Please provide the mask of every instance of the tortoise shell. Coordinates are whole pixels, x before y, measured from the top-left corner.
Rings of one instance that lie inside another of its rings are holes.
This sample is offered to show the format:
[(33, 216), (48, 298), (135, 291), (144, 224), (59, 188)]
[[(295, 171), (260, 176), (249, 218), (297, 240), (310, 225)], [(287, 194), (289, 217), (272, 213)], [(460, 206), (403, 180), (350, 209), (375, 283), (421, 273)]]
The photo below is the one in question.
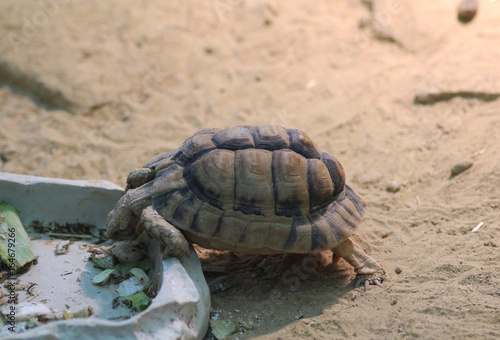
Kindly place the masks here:
[(346, 185), (344, 170), (336, 158), (321, 151), (303, 131), (272, 125), (241, 126), (225, 129), (205, 129), (193, 134), (178, 150), (158, 155), (143, 166), (154, 170), (155, 178), (147, 184), (153, 207), (164, 219), (179, 229), (193, 242), (208, 248), (261, 254), (286, 253), (307, 253), (334, 248), (352, 234), (364, 215), (366, 204), (363, 198)]

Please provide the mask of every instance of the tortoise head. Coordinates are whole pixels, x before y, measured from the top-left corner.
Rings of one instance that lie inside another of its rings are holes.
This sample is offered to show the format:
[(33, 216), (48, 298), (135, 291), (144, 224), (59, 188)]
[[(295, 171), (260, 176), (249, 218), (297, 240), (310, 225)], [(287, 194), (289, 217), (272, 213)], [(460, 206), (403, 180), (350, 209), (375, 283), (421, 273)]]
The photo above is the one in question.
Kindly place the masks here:
[(107, 234), (110, 239), (117, 240), (123, 240), (132, 239), (136, 234), (136, 227), (139, 222), (139, 218), (135, 215), (129, 207), (122, 205), (121, 206), (119, 202), (115, 208), (108, 214), (107, 219), (106, 228)]
[(136, 189), (129, 189), (120, 199), (113, 210), (108, 214), (106, 226), (108, 237), (114, 240), (122, 240), (131, 239), (137, 236), (136, 228), (140, 220), (140, 216), (142, 212), (146, 207), (151, 205), (151, 199), (149, 195), (149, 189), (153, 182), (153, 181)]

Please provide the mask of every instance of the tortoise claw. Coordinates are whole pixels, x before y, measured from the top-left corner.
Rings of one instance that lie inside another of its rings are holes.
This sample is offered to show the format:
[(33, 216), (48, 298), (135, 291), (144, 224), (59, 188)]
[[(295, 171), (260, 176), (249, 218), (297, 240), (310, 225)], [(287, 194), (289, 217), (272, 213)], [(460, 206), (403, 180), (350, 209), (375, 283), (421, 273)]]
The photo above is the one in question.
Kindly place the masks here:
[(367, 291), (370, 285), (375, 285), (384, 289), (386, 289), (386, 288), (382, 283), (384, 280), (384, 276), (385, 272), (380, 268), (375, 273), (371, 274), (362, 274), (361, 276), (359, 273), (354, 282), (356, 288), (357, 287), (364, 287), (364, 290)]
[(361, 284), (360, 282), (359, 286), (363, 285), (364, 287), (364, 289), (365, 293), (368, 289), (370, 285), (375, 285), (384, 289), (386, 289), (386, 288), (381, 282), (379, 279), (362, 279)]

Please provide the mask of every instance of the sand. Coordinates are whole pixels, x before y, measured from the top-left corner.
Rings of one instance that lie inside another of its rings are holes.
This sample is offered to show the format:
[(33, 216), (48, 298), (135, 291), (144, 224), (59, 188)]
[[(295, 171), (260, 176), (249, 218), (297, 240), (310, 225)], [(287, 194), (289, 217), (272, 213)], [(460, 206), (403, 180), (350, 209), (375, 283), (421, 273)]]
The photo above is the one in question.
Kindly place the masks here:
[[(417, 338), (433, 339), (500, 338), (500, 195), (500, 2), (482, 0), (477, 16), (468, 24), (458, 23), (456, 1), (271, 1), (216, 0), (206, 1), (139, 1), (5, 0), (0, 3), (0, 129), (0, 171), (72, 179), (106, 179), (123, 186), (128, 172), (158, 153), (177, 148), (188, 136), (203, 127), (227, 127), (243, 124), (272, 123), (305, 130), (323, 150), (337, 156), (345, 168), (348, 183), (368, 200), (368, 213), (353, 239), (382, 264), (387, 273), (386, 288), (373, 287), (366, 292), (353, 286), (354, 271), (343, 261), (333, 268), (310, 257), (282, 275), (239, 274), (236, 286), (213, 296), (214, 316), (242, 323), (253, 321), (249, 330), (242, 327), (231, 339), (318, 339), (363, 338), (382, 339)], [(471, 168), (451, 178), (451, 166), (466, 159), (474, 162)], [(399, 192), (387, 192), (388, 184), (398, 182)], [(471, 232), (482, 221), (481, 229)]]

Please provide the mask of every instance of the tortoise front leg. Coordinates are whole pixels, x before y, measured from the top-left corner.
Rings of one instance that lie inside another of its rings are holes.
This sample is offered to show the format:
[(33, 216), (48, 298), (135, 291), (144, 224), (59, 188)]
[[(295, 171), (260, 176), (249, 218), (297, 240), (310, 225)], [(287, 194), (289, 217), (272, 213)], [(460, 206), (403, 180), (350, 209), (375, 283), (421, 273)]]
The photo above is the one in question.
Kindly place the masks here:
[(371, 257), (358, 247), (357, 247), (349, 238), (341, 243), (335, 248), (333, 250), (334, 256), (336, 255), (344, 258), (347, 262), (353, 266), (361, 281), (365, 283), (365, 287), (369, 284), (375, 284), (381, 286), (381, 283), (384, 279), (385, 270)]
[(139, 227), (141, 224), (149, 235), (158, 240), (166, 247), (164, 255), (164, 258), (169, 256), (180, 257), (188, 255), (189, 249), (189, 245), (183, 234), (175, 227), (168, 222), (150, 206), (143, 210), (140, 220)]
[(155, 179), (155, 170), (150, 168), (139, 168), (141, 169), (136, 169), (130, 172), (127, 178), (127, 184), (125, 190), (126, 193), (128, 190), (137, 188)]

